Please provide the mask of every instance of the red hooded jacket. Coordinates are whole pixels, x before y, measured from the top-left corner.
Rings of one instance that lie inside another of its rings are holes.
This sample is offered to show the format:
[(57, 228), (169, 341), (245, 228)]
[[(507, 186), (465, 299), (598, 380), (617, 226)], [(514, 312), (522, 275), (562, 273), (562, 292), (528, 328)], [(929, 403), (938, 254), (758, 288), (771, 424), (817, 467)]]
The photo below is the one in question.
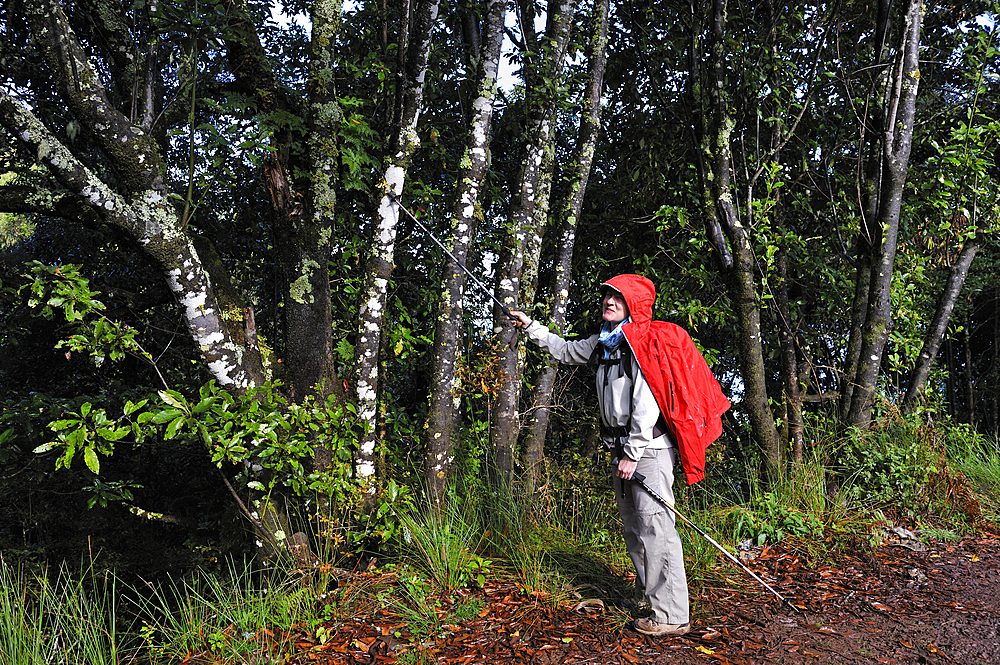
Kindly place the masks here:
[(651, 280), (639, 275), (628, 274), (617, 276), (604, 283), (623, 294), (632, 320), (623, 327), (623, 332), (678, 446), (687, 484), (692, 484), (704, 478), (705, 450), (722, 432), (721, 416), (730, 406), (711, 370), (686, 331), (677, 325), (660, 321), (652, 321), (652, 307), (655, 300), (655, 289)]

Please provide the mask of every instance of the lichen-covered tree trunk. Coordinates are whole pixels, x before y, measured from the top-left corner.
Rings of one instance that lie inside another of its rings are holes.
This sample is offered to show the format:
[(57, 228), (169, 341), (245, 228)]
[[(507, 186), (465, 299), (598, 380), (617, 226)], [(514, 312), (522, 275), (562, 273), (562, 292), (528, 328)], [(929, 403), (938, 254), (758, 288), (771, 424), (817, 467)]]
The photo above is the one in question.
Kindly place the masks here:
[[(345, 396), (342, 386), (336, 375), (333, 354), (331, 298), (328, 267), (335, 214), (335, 190), (338, 171), (338, 135), (341, 113), (334, 86), (335, 44), (341, 21), (341, 0), (323, 0), (312, 5), (312, 31), (306, 95), (300, 98), (289, 95), (277, 77), (243, 2), (231, 20), (227, 51), (238, 90), (256, 101), (259, 113), (281, 113), (301, 117), (306, 130), (304, 140), (287, 130), (273, 132), (272, 147), (263, 167), (271, 204), (269, 212), (275, 256), (281, 272), (284, 345), (283, 380), (290, 399), (297, 402), (311, 394)], [(313, 470), (323, 470), (330, 463), (330, 453), (323, 441), (316, 441)]]
[[(509, 235), (503, 255), (506, 259), (497, 271), (496, 297), (510, 308), (517, 307), (525, 263), (525, 253), (531, 238), (540, 234), (535, 213), (544, 155), (551, 139), (555, 100), (550, 91), (556, 88), (555, 81), (561, 74), (576, 4), (576, 0), (562, 0), (556, 5), (550, 5), (544, 47), (529, 56), (525, 80), (531, 83), (527, 92), (527, 110), (526, 153), (518, 183), (518, 190), (513, 198), (509, 221)], [(522, 362), (520, 357), (523, 351), (518, 347), (504, 350), (500, 365), (506, 377), (494, 407), (491, 434), (498, 479), (509, 484), (513, 474), (516, 444), (520, 426), (518, 408), (520, 394)], [(506, 320), (497, 307), (495, 313), (495, 328), (499, 331), (505, 329)]]
[(898, 234), (903, 189), (906, 178), (911, 147), (919, 76), (918, 58), (920, 43), (922, 0), (910, 0), (904, 18), (888, 101), (885, 106), (884, 138), (882, 155), (883, 173), (879, 186), (878, 224), (883, 230), (881, 246), (872, 267), (868, 306), (851, 405), (845, 425), (862, 428), (869, 427), (883, 352), (891, 329), (891, 285)]
[[(702, 44), (704, 33), (704, 21), (712, 17), (702, 15), (702, 3), (697, 0), (689, 0), (688, 8), (690, 24), (690, 31), (688, 39), (688, 75), (686, 83), (686, 95), (691, 108), (695, 109), (702, 108), (705, 104), (705, 98), (710, 96), (703, 81), (702, 70), (704, 55)], [(697, 113), (696, 121), (691, 124), (692, 138), (697, 147), (695, 154), (697, 158), (696, 164), (703, 201), (708, 202), (712, 200), (712, 155), (710, 135), (712, 113)], [(715, 251), (722, 272), (728, 272), (732, 267), (732, 255), (717, 215), (713, 214), (703, 214), (706, 237)]]
[[(568, 191), (558, 206), (557, 215), (562, 226), (551, 292), (550, 321), (562, 335), (566, 329), (566, 311), (572, 275), (572, 260), (575, 243), (577, 224), (581, 213), (597, 140), (600, 130), (601, 100), (607, 53), (609, 0), (598, 0), (594, 7), (588, 55), (589, 79), (584, 99), (575, 154), (566, 178), (569, 182)], [(558, 363), (548, 358), (536, 382), (525, 445), (526, 485), (530, 495), (538, 485), (552, 398), (558, 370)]]
[(966, 240), (954, 264), (950, 267), (947, 281), (937, 301), (933, 318), (928, 326), (917, 361), (914, 368), (905, 394), (900, 404), (904, 413), (912, 412), (916, 406), (918, 397), (926, 382), (947, 330), (952, 312), (960, 294), (972, 262), (984, 242), (985, 238), (980, 227), (975, 236)]
[(766, 474), (773, 479), (781, 473), (781, 449), (780, 440), (768, 400), (761, 334), (760, 313), (755, 280), (755, 262), (748, 232), (740, 218), (732, 199), (730, 154), (731, 134), (734, 122), (731, 117), (724, 73), (727, 12), (726, 0), (715, 0), (713, 7), (708, 60), (707, 64), (710, 105), (712, 116), (710, 132), (703, 150), (708, 155), (712, 168), (711, 191), (705, 205), (707, 215), (718, 222), (724, 232), (732, 253), (732, 268), (729, 274), (728, 292), (736, 315), (737, 327), (737, 347), (744, 388), (743, 402), (753, 435), (763, 454)]
[(108, 166), (117, 176), (117, 188), (110, 187), (82, 163), (30, 110), (0, 91), (0, 122), (24, 144), (31, 148), (61, 186), (80, 201), (91, 207), (105, 223), (132, 238), (160, 267), (187, 320), (188, 329), (214, 377), (224, 386), (241, 391), (262, 381), (264, 375), (259, 353), (247, 337), (242, 303), (221, 303), (202, 259), (171, 202), (163, 173), (164, 167), (152, 139), (110, 103), (105, 88), (75, 36), (58, 1), (51, 0), (25, 4), (27, 21), (52, 71), (58, 94), (63, 98), (74, 117), (91, 135), (107, 156)]
[[(425, 469), (425, 482), (436, 505), (440, 505), (444, 497), (452, 453), (452, 443), (458, 408), (457, 387), (457, 361), (463, 347), (463, 301), (467, 279), (464, 271), (449, 256), (445, 265), (445, 276), (434, 334), (434, 357), (431, 375), (431, 395), (426, 431), (427, 459)], [(473, 103), (473, 116), (458, 177), (458, 186), (451, 219), (451, 250), (455, 257), (464, 264), (475, 235), (478, 219), (477, 203), (480, 187), (488, 166), (490, 126), (497, 90), (497, 75), (506, 13), (504, 0), (488, 0), (482, 49), (478, 51), (477, 96)]]
[(437, 19), (439, 0), (419, 1), (414, 11), (413, 29), (405, 62), (401, 88), (397, 93), (402, 102), (400, 122), (393, 130), (385, 173), (385, 193), (381, 198), (376, 215), (377, 222), (360, 294), (359, 335), (355, 350), (356, 392), (359, 416), (365, 428), (355, 460), (356, 473), (362, 480), (374, 476), (377, 438), (376, 422), (379, 378), (379, 353), (388, 286), (393, 264), (399, 211), (392, 198), (401, 196), (410, 160), (420, 143), (417, 131), (427, 65), (433, 30)]

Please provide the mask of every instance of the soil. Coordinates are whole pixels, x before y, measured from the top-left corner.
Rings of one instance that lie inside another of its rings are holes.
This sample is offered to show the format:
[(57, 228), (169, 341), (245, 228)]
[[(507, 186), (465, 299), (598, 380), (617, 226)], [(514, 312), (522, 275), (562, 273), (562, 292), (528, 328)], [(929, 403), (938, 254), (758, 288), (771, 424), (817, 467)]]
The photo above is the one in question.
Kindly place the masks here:
[[(290, 663), (532, 663), (686, 663), (702, 661), (738, 665), (769, 663), (930, 663), (1000, 664), (1000, 533), (987, 533), (956, 543), (933, 543), (923, 552), (888, 545), (864, 555), (841, 555), (834, 565), (808, 565), (804, 555), (788, 549), (766, 549), (748, 565), (790, 601), (794, 609), (757, 587), (744, 585), (744, 575), (734, 568), (722, 588), (705, 588), (694, 600), (694, 626), (687, 636), (672, 638), (648, 638), (628, 627), (626, 613), (610, 599), (588, 605), (576, 599), (561, 602), (525, 591), (514, 582), (489, 582), (481, 589), (442, 600), (437, 629), (416, 635), (402, 614), (383, 607), (332, 624), (322, 645), (313, 632), (294, 634)], [(478, 611), (470, 620), (458, 622), (448, 604), (474, 601)], [(373, 576), (359, 575), (347, 587), (379, 586)]]

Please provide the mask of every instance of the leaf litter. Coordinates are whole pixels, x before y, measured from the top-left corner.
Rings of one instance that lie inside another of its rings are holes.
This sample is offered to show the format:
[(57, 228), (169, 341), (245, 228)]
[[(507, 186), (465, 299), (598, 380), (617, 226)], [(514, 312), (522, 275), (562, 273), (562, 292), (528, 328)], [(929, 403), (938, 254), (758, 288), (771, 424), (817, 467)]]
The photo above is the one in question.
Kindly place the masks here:
[[(524, 664), (577, 663), (613, 664), (710, 662), (721, 665), (757, 665), (767, 663), (1000, 663), (1000, 534), (988, 532), (959, 543), (935, 543), (922, 552), (884, 546), (871, 553), (840, 554), (835, 565), (810, 565), (804, 556), (788, 548), (767, 548), (752, 563), (752, 568), (802, 611), (796, 614), (771, 596), (748, 584), (734, 589), (730, 581), (724, 589), (703, 588), (692, 604), (694, 626), (686, 637), (649, 638), (622, 624), (624, 599), (606, 598), (600, 603), (560, 602), (511, 581), (489, 581), (482, 589), (466, 592), (483, 606), (473, 618), (461, 622), (451, 618), (431, 632), (412, 633), (404, 617), (389, 605), (309, 630), (305, 628), (281, 637), (291, 645), (283, 661), (287, 665), (371, 665), (400, 662), (457, 665), (468, 663)], [(378, 572), (359, 573), (354, 583), (378, 586)], [(187, 663), (213, 663), (203, 654)]]

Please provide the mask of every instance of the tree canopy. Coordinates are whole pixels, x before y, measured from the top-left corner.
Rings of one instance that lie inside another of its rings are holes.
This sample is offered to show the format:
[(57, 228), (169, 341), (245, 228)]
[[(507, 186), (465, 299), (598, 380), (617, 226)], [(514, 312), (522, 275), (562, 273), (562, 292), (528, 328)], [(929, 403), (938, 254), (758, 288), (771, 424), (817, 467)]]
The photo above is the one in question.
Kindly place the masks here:
[[(511, 336), (502, 311), (468, 283), (455, 257), (488, 284), (498, 299), (572, 335), (589, 334), (599, 284), (616, 273), (637, 272), (652, 278), (659, 294), (654, 314), (689, 329), (734, 402), (720, 451), (757, 465), (772, 478), (790, 470), (822, 434), (864, 428), (886, 408), (945, 412), (984, 431), (997, 432), (1000, 343), (996, 285), (998, 52), (994, 6), (923, 3), (687, 3), (515, 2), (271, 3), (257, 0), (109, 3), (12, 0), (0, 7), (0, 303), (0, 388), (3, 459), (39, 454), (100, 477), (102, 459), (147, 440), (199, 447), (233, 490), (278, 488), (291, 498), (317, 489), (343, 503), (365, 503), (391, 483), (423, 484), (437, 500), (472, 483), (509, 483), (525, 474), (534, 488), (543, 457), (591, 452), (597, 428), (587, 376), (551, 366)], [(259, 533), (284, 533), (266, 514), (243, 504)], [(517, 76), (497, 83), (504, 33)], [(447, 243), (456, 257), (446, 256), (408, 214)]]

